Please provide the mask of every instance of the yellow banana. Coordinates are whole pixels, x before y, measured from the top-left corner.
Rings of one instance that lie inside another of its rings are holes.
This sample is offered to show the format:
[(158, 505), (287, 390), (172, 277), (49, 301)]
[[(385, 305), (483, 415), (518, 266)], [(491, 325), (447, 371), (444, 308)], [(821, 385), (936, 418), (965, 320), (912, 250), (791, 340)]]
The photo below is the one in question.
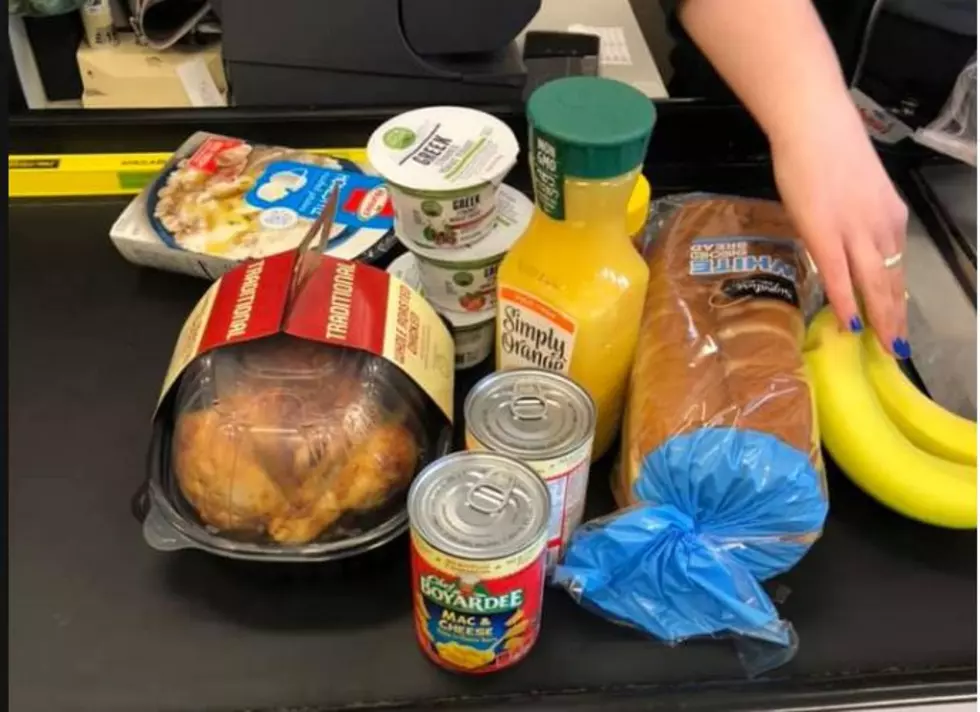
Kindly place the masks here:
[(976, 467), (950, 462), (917, 448), (890, 419), (878, 399), (864, 372), (861, 337), (839, 331), (835, 316), (825, 308), (809, 327), (804, 355), (814, 391), (823, 442), (844, 473), (862, 489), (885, 505), (908, 517), (933, 525), (959, 529), (975, 528), (977, 523)]
[(894, 359), (881, 345), (873, 333), (867, 331), (862, 339), (864, 348), (864, 368), (882, 406), (891, 419), (912, 443), (924, 450), (947, 460), (975, 466), (977, 462), (977, 423), (946, 410), (920, 391), (906, 376)]

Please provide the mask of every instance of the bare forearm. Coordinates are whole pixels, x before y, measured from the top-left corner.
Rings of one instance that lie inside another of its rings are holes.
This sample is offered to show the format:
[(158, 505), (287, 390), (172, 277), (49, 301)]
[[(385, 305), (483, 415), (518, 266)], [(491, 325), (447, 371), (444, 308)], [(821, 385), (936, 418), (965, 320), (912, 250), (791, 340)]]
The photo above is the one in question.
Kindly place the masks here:
[(694, 41), (757, 120), (772, 141), (789, 140), (817, 117), (833, 122), (859, 120), (849, 97), (834, 49), (810, 0), (683, 0), (678, 17)]

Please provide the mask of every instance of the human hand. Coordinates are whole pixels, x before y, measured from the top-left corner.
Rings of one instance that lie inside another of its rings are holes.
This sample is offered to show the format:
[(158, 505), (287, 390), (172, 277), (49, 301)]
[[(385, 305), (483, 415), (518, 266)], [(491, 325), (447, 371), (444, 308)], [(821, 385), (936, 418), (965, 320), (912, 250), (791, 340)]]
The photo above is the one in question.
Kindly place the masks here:
[(842, 328), (857, 332), (863, 329), (861, 304), (873, 330), (886, 350), (903, 359), (912, 355), (908, 340), (904, 269), (901, 261), (888, 267), (885, 260), (904, 253), (908, 211), (882, 165), (854, 107), (848, 101), (836, 109), (797, 123), (790, 135), (771, 138), (774, 175), (782, 201), (795, 224), (819, 272), (830, 303)]

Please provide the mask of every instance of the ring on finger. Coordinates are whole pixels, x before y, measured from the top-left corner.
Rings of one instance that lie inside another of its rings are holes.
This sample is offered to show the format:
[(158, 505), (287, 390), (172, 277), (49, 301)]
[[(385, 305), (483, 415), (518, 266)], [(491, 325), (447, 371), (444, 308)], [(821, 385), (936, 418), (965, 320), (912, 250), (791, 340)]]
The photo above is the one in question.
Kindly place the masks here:
[(897, 252), (893, 254), (884, 258), (884, 267), (887, 269), (892, 269), (900, 265), (902, 261), (903, 257), (903, 252)]

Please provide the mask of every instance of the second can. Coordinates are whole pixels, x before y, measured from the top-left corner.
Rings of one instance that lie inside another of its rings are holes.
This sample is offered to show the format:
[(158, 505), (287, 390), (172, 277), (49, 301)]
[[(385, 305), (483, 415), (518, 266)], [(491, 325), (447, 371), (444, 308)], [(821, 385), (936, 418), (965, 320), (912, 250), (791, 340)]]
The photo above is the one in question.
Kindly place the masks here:
[(549, 574), (561, 558), (571, 533), (581, 522), (584, 510), (596, 418), (595, 406), (586, 391), (561, 374), (537, 369), (515, 369), (491, 374), (476, 384), (467, 396), (464, 406), (467, 450), (488, 450), (511, 456), (527, 464), (547, 483), (551, 500), (547, 552)]

